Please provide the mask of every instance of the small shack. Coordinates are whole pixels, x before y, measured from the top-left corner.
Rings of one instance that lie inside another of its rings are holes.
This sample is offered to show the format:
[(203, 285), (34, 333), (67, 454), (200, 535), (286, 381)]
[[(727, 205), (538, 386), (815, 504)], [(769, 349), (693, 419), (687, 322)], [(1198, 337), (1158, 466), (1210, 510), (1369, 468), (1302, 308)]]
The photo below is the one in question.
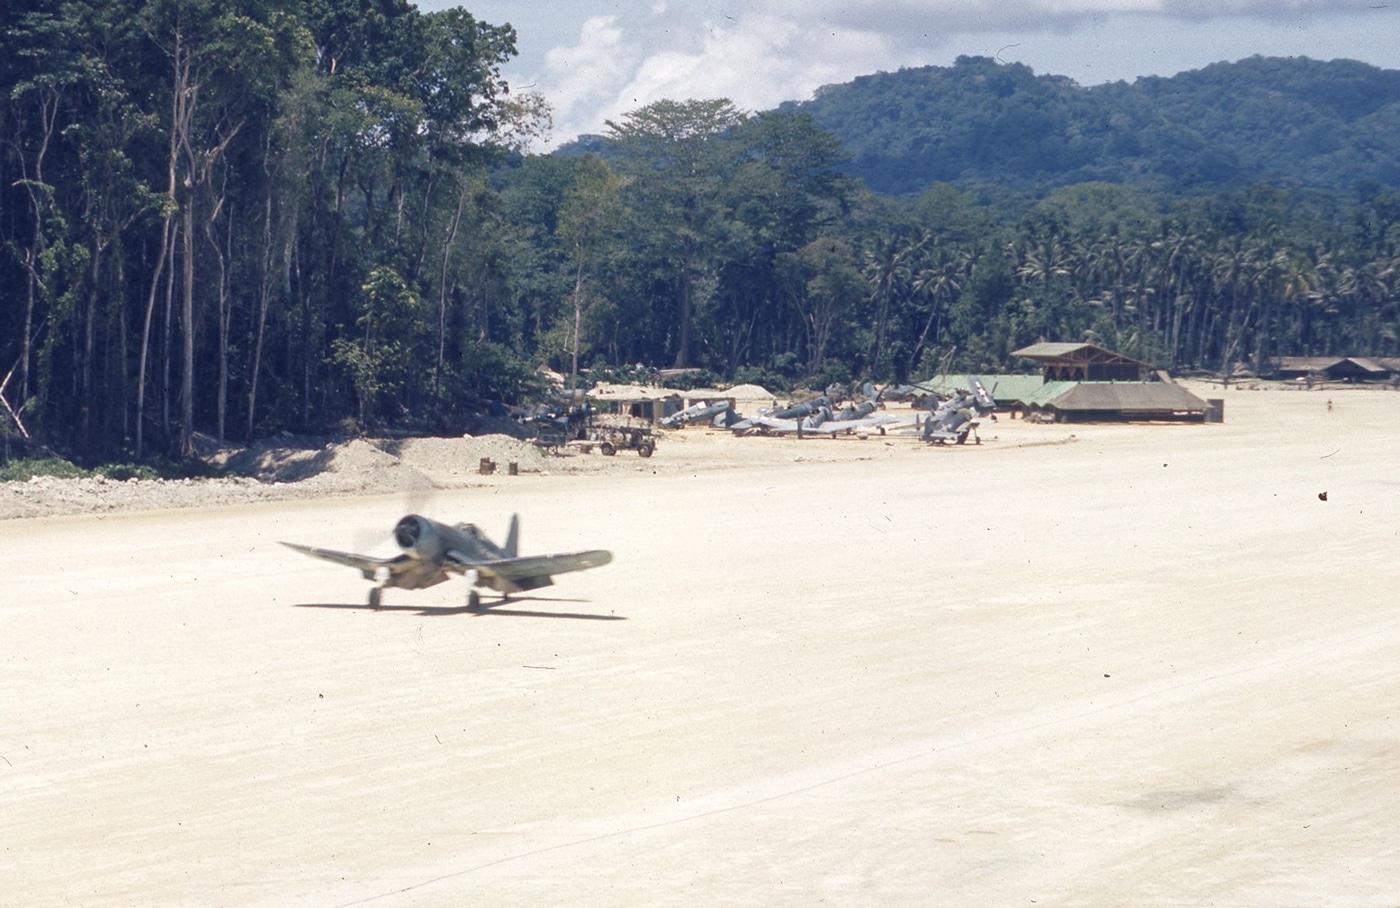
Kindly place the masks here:
[(672, 390), (640, 385), (621, 385), (600, 383), (588, 392), (589, 399), (595, 402), (601, 412), (618, 415), (654, 424), (664, 417), (682, 408), (680, 394)]
[(1390, 380), (1397, 374), (1392, 365), (1383, 360), (1364, 357), (1312, 356), (1280, 356), (1272, 375), (1278, 380), (1295, 380), (1358, 383), (1363, 382), (1382, 382)]

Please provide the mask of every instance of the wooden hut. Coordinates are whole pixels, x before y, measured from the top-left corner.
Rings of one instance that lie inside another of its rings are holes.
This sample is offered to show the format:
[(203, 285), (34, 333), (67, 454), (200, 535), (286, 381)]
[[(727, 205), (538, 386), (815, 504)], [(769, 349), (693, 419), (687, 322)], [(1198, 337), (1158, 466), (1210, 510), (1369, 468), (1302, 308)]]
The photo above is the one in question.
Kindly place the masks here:
[(1045, 381), (1140, 381), (1154, 373), (1154, 366), (1089, 343), (1040, 342), (1012, 352), (1016, 355), (1040, 362)]
[(1280, 380), (1309, 380), (1333, 382), (1381, 382), (1390, 380), (1396, 373), (1393, 365), (1383, 360), (1364, 357), (1313, 356), (1283, 356), (1278, 358), (1273, 376)]

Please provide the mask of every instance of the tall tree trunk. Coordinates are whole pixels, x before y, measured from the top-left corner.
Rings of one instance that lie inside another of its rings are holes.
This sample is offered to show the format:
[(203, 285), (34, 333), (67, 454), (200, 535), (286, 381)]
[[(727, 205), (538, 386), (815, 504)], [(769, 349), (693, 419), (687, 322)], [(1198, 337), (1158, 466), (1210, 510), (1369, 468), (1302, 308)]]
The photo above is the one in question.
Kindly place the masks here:
[(137, 392), (135, 426), (135, 438), (136, 456), (139, 460), (145, 455), (144, 436), (147, 368), (149, 357), (153, 316), (162, 276), (169, 252), (173, 217), (167, 214), (161, 233), (161, 244), (152, 275), (145, 308), (137, 374)]
[[(204, 223), (205, 236), (214, 256), (217, 273), (216, 287), (217, 378), (216, 393), (216, 433), (221, 444), (226, 438), (230, 331), (232, 311), (232, 295), (230, 286), (229, 265), (233, 255), (234, 216), (233, 207), (228, 201), (228, 168), (224, 166), (217, 196), (213, 198), (210, 213)], [(221, 215), (224, 219), (225, 232), (222, 240), (215, 234), (215, 227)], [(212, 185), (207, 167), (200, 182)], [(228, 141), (224, 140), (214, 153), (220, 156)]]
[[(178, 454), (182, 459), (193, 455), (193, 406), (194, 336), (194, 216), (193, 161), (190, 159), (186, 177), (186, 196), (182, 211), (181, 248), (182, 252), (181, 335), (181, 383), (180, 398), (181, 408)], [(188, 130), (184, 142), (188, 158), (194, 157), (188, 146)]]
[[(263, 355), (267, 321), (274, 282), (274, 232), (273, 223), (274, 209), (273, 200), (274, 186), (269, 174), (264, 202), (263, 246), (260, 258), (260, 273), (259, 292), (251, 358), (248, 370), (248, 385), (246, 418), (244, 435), (245, 441), (252, 442), (255, 424), (258, 388)], [(282, 271), (285, 275), (289, 252), (284, 244)]]
[(569, 387), (571, 391), (576, 389), (578, 383), (583, 284), (585, 261), (583, 256), (579, 255), (575, 278), (575, 283), (572, 295), (573, 305), (573, 336), (570, 381)]
[(683, 250), (680, 273), (680, 316), (678, 348), (674, 364), (674, 368), (689, 368), (691, 364), (692, 326), (694, 305), (692, 264), (694, 259), (691, 240), (687, 238), (682, 241)]
[(40, 91), (38, 107), (40, 125), (38, 146), (34, 153), (32, 175), (25, 172), (25, 159), (22, 152), (19, 156), (26, 193), (30, 199), (33, 219), (31, 246), (23, 251), (21, 258), (26, 272), (26, 290), (19, 367), (18, 396), (15, 408), (17, 414), (22, 411), (30, 395), (30, 363), (33, 356), (33, 335), (38, 293), (41, 283), (40, 270), (43, 253), (46, 247), (44, 228), (47, 210), (52, 207), (51, 188), (44, 183), (44, 164), (49, 145), (56, 128), (59, 106), (59, 95), (57, 89), (49, 88)]
[(98, 455), (93, 426), (94, 390), (92, 376), (96, 345), (96, 327), (98, 308), (98, 284), (101, 258), (104, 246), (95, 228), (89, 254), (87, 285), (82, 312), (83, 336), (82, 360), (80, 366), (80, 419), (79, 448), (87, 459), (91, 460)]
[(166, 284), (164, 290), (161, 354), (161, 441), (165, 455), (172, 453), (170, 445), (172, 420), (171, 408), (172, 402), (172, 390), (171, 371), (173, 352), (174, 310), (176, 295), (175, 281), (176, 271), (176, 252), (175, 245), (179, 237), (180, 223), (177, 219), (172, 225), (172, 244), (170, 254), (170, 265), (166, 270)]
[(448, 271), (451, 254), (459, 228), (468, 191), (465, 181), (461, 185), (456, 207), (443, 242), (439, 276), (439, 298), (437, 358), (433, 384), (433, 396), (435, 401), (440, 399), (445, 356)]

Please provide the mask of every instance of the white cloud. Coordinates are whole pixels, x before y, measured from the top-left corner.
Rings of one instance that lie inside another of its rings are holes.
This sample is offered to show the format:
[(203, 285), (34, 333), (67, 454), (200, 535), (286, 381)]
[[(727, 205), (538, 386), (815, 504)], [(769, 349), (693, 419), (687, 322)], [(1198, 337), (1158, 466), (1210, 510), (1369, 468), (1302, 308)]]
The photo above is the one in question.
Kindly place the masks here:
[[(1400, 10), (1375, 7), (1366, 0), (1234, 0), (689, 0), (580, 0), (565, 5), (520, 3), (516, 0), (478, 0), (469, 8), (485, 22), (513, 22), (522, 56), (505, 69), (513, 84), (542, 92), (554, 106), (555, 142), (605, 130), (604, 123), (653, 100), (727, 97), (746, 110), (769, 109), (786, 100), (803, 100), (820, 86), (906, 66), (947, 65), (964, 53), (1026, 63), (1038, 72), (1066, 74), (1086, 84), (1150, 74), (1166, 74), (1257, 54), (1355, 58), (1390, 67), (1400, 66)], [(454, 0), (421, 0), (423, 8), (442, 8)]]
[(556, 124), (571, 123), (597, 108), (611, 93), (612, 87), (629, 79), (638, 61), (639, 52), (624, 43), (624, 32), (613, 15), (589, 18), (583, 25), (576, 44), (552, 48), (546, 53), (539, 87), (554, 108)]
[[(886, 37), (867, 30), (813, 25), (771, 15), (743, 14), (690, 22), (683, 30), (670, 16), (659, 16), (645, 29), (610, 18), (608, 29), (585, 28), (577, 45), (550, 52), (540, 84), (562, 85), (588, 73), (592, 78), (587, 91), (577, 85), (546, 92), (554, 106), (557, 131), (563, 139), (581, 132), (602, 132), (607, 119), (615, 120), (631, 110), (660, 99), (686, 100), (726, 97), (745, 110), (770, 109), (785, 100), (807, 98), (818, 86), (908, 62)], [(572, 60), (614, 60), (611, 68), (577, 66)]]

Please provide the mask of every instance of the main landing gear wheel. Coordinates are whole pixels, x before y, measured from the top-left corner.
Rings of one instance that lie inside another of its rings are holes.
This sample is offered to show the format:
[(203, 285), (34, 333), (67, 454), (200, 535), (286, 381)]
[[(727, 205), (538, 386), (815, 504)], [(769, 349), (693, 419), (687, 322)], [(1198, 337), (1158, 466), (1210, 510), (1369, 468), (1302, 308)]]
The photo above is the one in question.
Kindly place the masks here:
[(481, 605), (480, 594), (474, 589), (469, 591), (467, 603), (469, 609), (474, 610), (480, 609)]
[(380, 608), (382, 599), (382, 588), (378, 587), (374, 587), (369, 591), (368, 602), (369, 606), (373, 608)]

